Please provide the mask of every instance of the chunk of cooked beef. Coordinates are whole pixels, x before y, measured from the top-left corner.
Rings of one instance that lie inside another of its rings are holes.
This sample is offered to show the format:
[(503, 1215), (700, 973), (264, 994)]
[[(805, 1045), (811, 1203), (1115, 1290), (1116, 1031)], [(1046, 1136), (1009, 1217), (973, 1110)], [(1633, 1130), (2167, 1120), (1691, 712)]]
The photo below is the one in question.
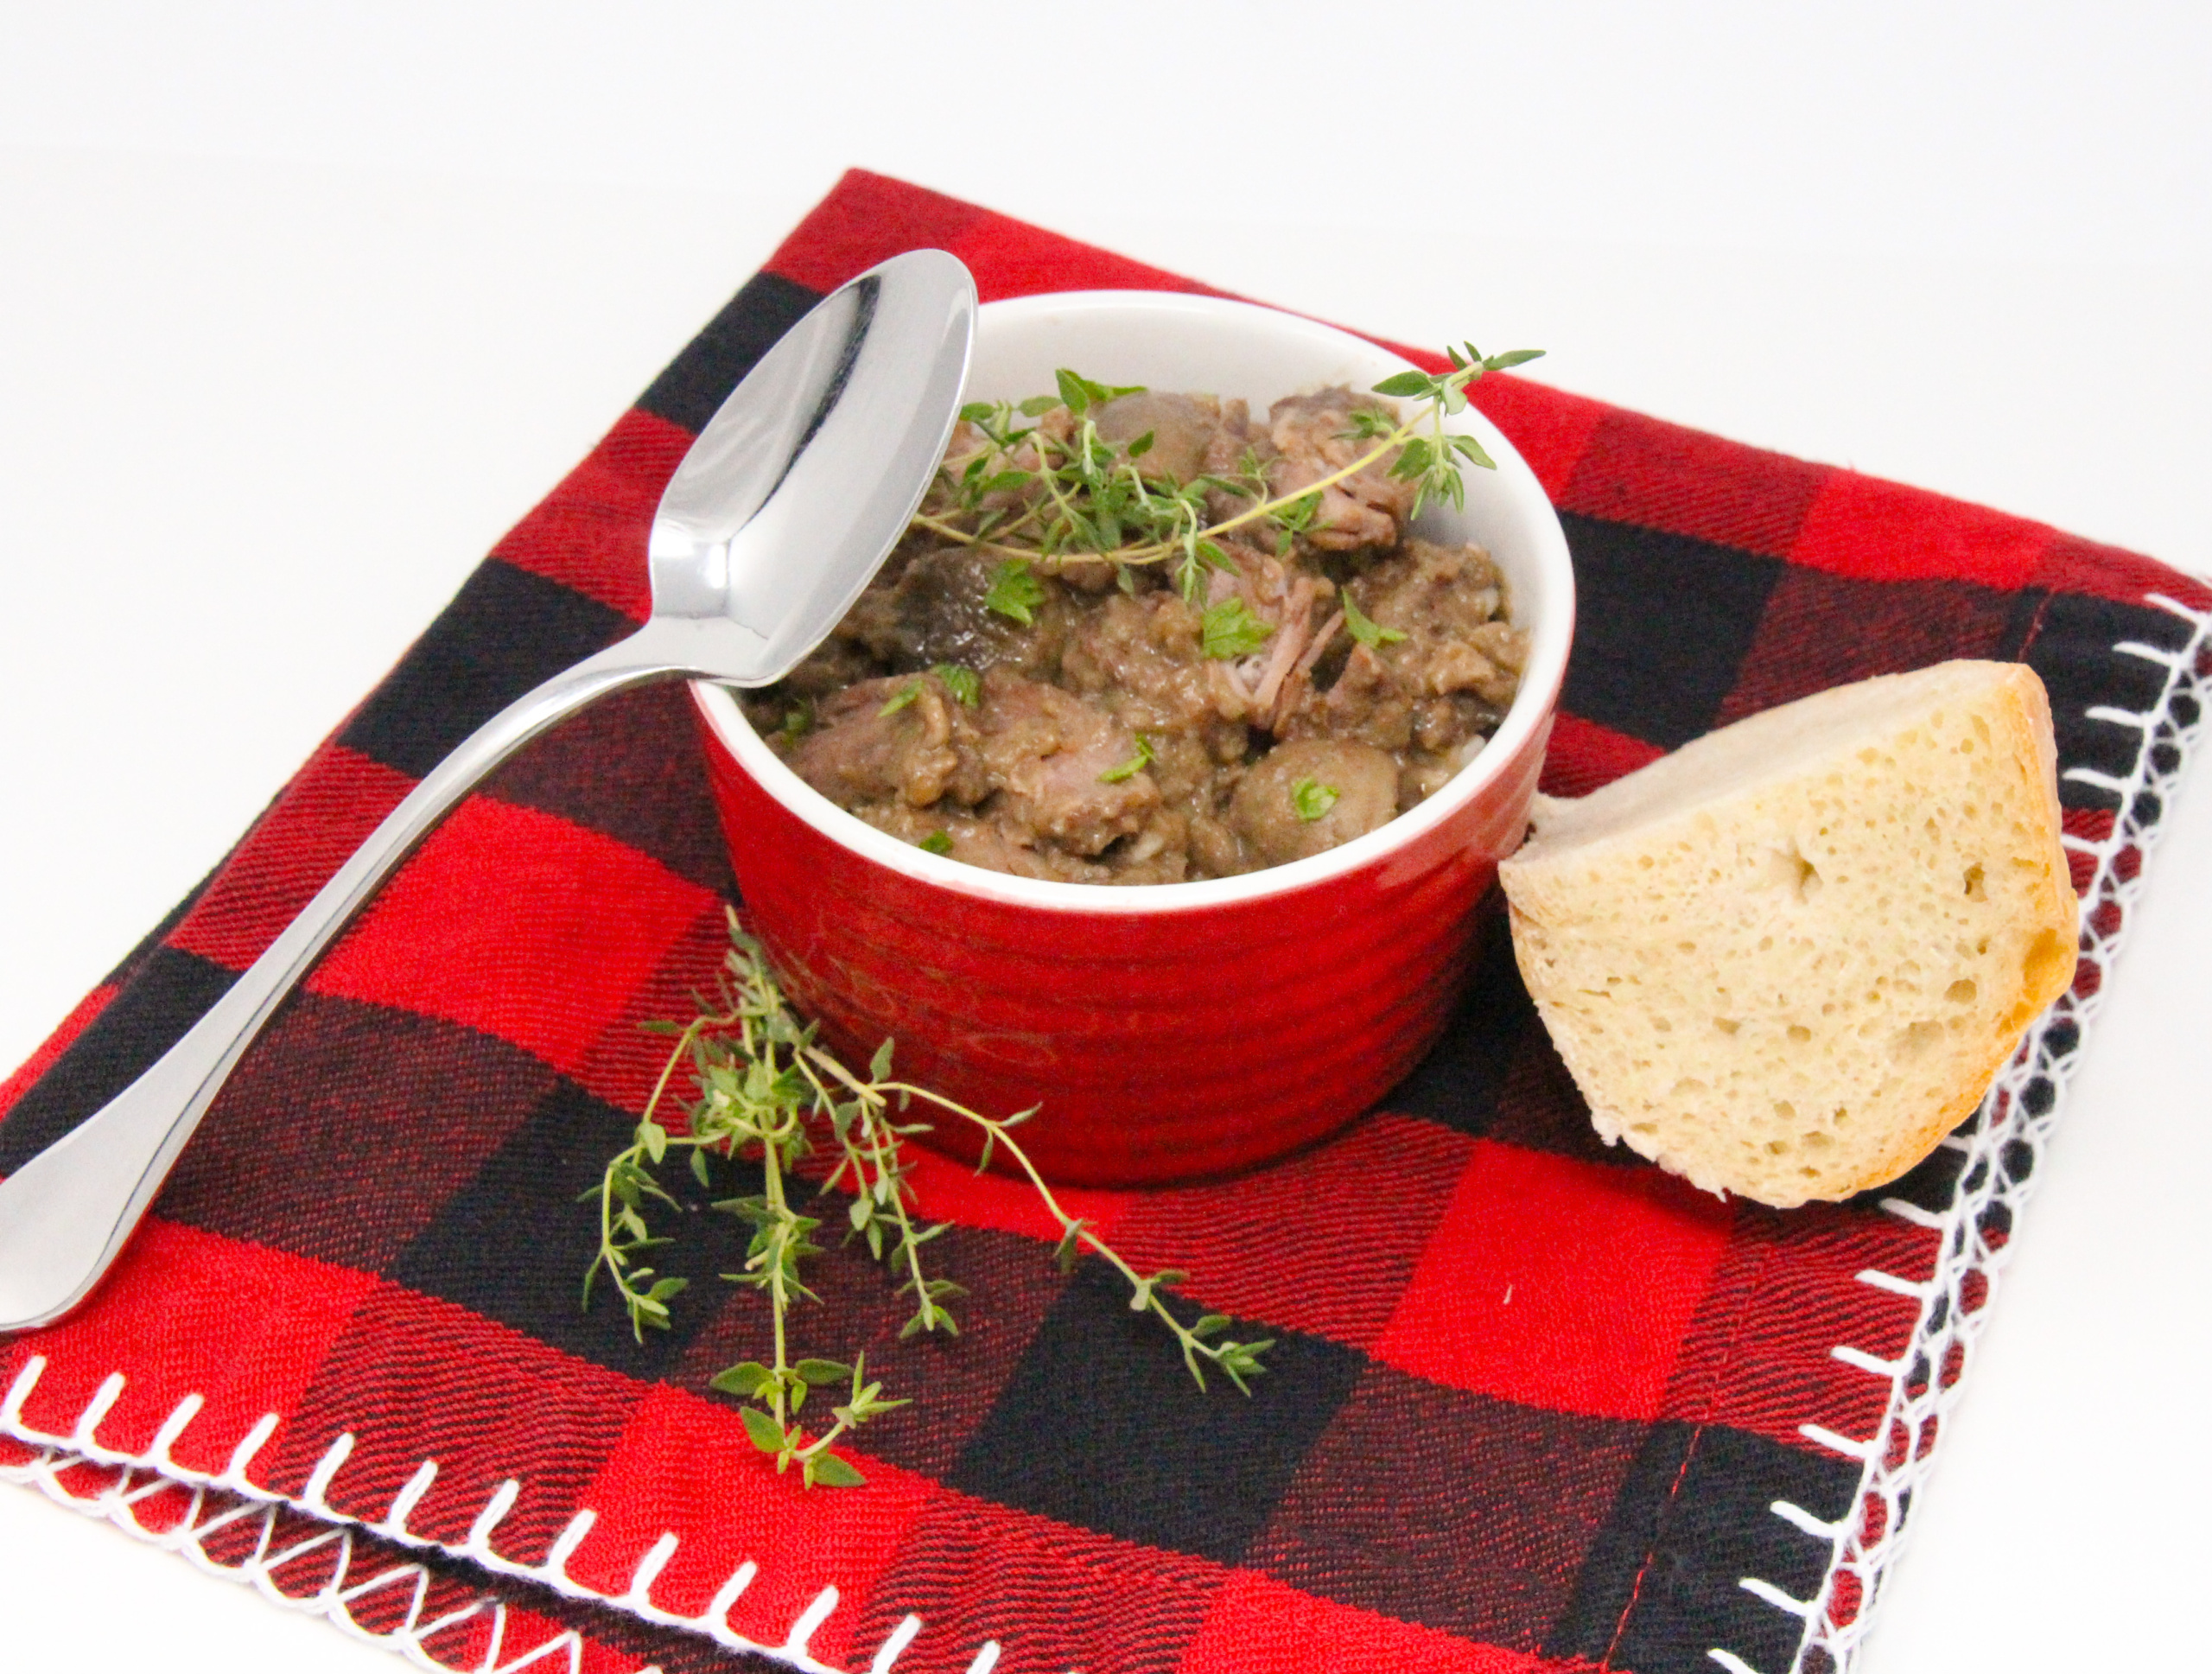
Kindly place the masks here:
[(1151, 480), (1184, 483), (1199, 474), (1221, 419), (1221, 407), (1211, 398), (1169, 392), (1143, 391), (1106, 402), (1092, 416), (1100, 438), (1121, 449), (1149, 432), (1153, 444), (1135, 461), (1139, 474)]
[(814, 726), (790, 744), (786, 759), (795, 773), (815, 789), (842, 805), (895, 799), (919, 808), (949, 796), (957, 802), (974, 803), (986, 792), (973, 723), (932, 675), (867, 680), (825, 699), (817, 710)]
[[(1372, 398), (1357, 397), (1341, 386), (1277, 401), (1270, 409), (1268, 436), (1276, 456), (1268, 466), (1269, 487), (1275, 496), (1299, 493), (1355, 461), (1375, 445), (1354, 436), (1352, 414), (1357, 409), (1389, 412)], [(1412, 506), (1415, 484), (1389, 474), (1397, 454), (1394, 451), (1322, 491), (1321, 506), (1305, 532), (1306, 540), (1325, 551), (1394, 546)]]
[[(1159, 589), (1132, 596), (1117, 595), (1103, 600), (1072, 625), (1061, 652), (1062, 681), (1069, 689), (1091, 697), (1133, 729), (1149, 731), (1198, 731), (1225, 718), (1203, 652), (1201, 614), (1173, 591)], [(1242, 754), (1243, 733), (1237, 728), (1236, 754)]]
[(1146, 771), (1117, 772), (1139, 756), (1135, 735), (1126, 726), (1069, 692), (994, 669), (984, 676), (977, 726), (982, 759), (994, 792), (992, 812), (1001, 825), (1039, 837), (1077, 855), (1094, 856), (1110, 843), (1141, 832), (1161, 802), (1157, 785)]
[(1142, 737), (1154, 755), (1148, 771), (1165, 804), (1190, 820), (1208, 819), (1217, 812), (1224, 792), (1220, 776), (1224, 767), (1243, 763), (1249, 745), (1249, 699), (1230, 680), (1228, 665), (1204, 656), (1199, 613), (1171, 589), (1160, 589), (1102, 601), (1072, 627), (1062, 659), (1063, 684)]
[[(1329, 689), (1300, 692), (1278, 731), (1288, 737), (1354, 736), (1383, 749), (1416, 753), (1408, 767), (1464, 765), (1468, 744), (1493, 731), (1516, 691), (1527, 651), (1527, 637), (1497, 615), (1503, 606), (1502, 582), (1487, 556), (1478, 546), (1448, 547), (1414, 538), (1401, 554), (1376, 563), (1346, 585), (1354, 604), (1387, 633), (1378, 646), (1355, 645)], [(1409, 787), (1440, 783), (1436, 774), (1423, 771), (1408, 780)]]
[[(1381, 826), (1397, 812), (1399, 767), (1389, 754), (1349, 740), (1307, 739), (1281, 743), (1243, 774), (1230, 801), (1230, 824), (1262, 864), (1279, 864), (1319, 854)], [(1309, 805), (1329, 805), (1316, 818), (1307, 818), (1299, 805), (1299, 790), (1308, 787)]]
[(1354, 739), (1385, 751), (1402, 751), (1413, 743), (1414, 729), (1413, 705), (1382, 654), (1365, 644), (1354, 644), (1334, 682), (1325, 691), (1307, 691), (1278, 731), (1286, 740), (1338, 737)]
[(1473, 544), (1452, 548), (1414, 537), (1402, 554), (1377, 563), (1351, 585), (1355, 600), (1373, 621), (1405, 636), (1382, 648), (1382, 653), (1409, 697), (1471, 693), (1501, 716), (1514, 697), (1527, 655), (1527, 637), (1500, 617), (1503, 584), (1488, 555)]

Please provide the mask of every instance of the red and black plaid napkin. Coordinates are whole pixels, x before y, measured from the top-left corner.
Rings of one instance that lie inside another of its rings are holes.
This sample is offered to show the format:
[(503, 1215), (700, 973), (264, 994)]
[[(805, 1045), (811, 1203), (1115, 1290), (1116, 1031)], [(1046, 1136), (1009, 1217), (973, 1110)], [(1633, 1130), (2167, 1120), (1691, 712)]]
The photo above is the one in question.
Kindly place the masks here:
[[(825, 1257), (798, 1346), (837, 1356), (856, 1346), (910, 1407), (861, 1432), (865, 1490), (803, 1492), (766, 1469), (709, 1375), (764, 1348), (760, 1300), (714, 1280), (740, 1261), (736, 1222), (696, 1213), (666, 1264), (702, 1280), (642, 1347), (615, 1307), (578, 1308), (596, 1224), (577, 1199), (627, 1134), (664, 1044), (638, 1025), (677, 1015), (717, 964), (732, 883), (683, 693), (662, 689), (607, 702), (543, 741), (458, 810), (324, 960), (237, 1073), (111, 1281), (74, 1319), (0, 1345), (2, 1465), (111, 1505), (454, 1666), (507, 1667), (557, 1650), (592, 1669), (704, 1669), (762, 1646), (808, 1667), (1128, 1671), (1783, 1669), (1849, 1646), (1948, 1386), (2102, 970), (2096, 956), (1969, 1130), (1901, 1184), (1863, 1200), (1784, 1213), (1714, 1200), (1596, 1140), (1492, 925), (1467, 1004), (1428, 1062), (1336, 1141), (1249, 1177), (1191, 1190), (1074, 1194), (1133, 1261), (1188, 1269), (1191, 1297), (1278, 1341), (1253, 1398), (1194, 1390), (1173, 1352), (1096, 1270), (1061, 1277), (1023, 1189), (937, 1163), (921, 1175), (945, 1270), (973, 1292), (957, 1340), (898, 1341), (903, 1310), (879, 1271), (849, 1251)], [(1935, 495), (1732, 444), (1507, 377), (1478, 390), (1559, 503), (1579, 571), (1581, 621), (1546, 788), (1580, 793), (1719, 724), (1834, 683), (1959, 656), (2025, 659), (2051, 690), (2088, 952), (2107, 952), (2196, 716), (2209, 590), (2145, 559)], [(512, 696), (626, 631), (646, 610), (645, 525), (690, 437), (762, 350), (827, 289), (895, 251), (934, 244), (966, 260), (985, 295), (1192, 283), (892, 180), (850, 175), (551, 496), (521, 523), (224, 862), (0, 1092), (0, 1171), (16, 1167), (121, 1088), (220, 992), (419, 775)]]

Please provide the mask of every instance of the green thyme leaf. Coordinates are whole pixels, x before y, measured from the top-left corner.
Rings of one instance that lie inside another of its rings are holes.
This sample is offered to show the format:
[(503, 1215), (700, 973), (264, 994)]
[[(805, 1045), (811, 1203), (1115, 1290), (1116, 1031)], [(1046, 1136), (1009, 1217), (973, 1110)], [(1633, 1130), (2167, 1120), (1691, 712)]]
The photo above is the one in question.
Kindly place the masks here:
[(851, 1376), (852, 1367), (845, 1363), (825, 1359), (810, 1358), (801, 1359), (792, 1370), (800, 1379), (810, 1385), (820, 1385), (834, 1383), (842, 1384)]
[(1344, 614), (1346, 628), (1356, 640), (1371, 649), (1405, 640), (1407, 636), (1402, 631), (1383, 627), (1372, 621), (1360, 609), (1348, 589), (1340, 593), (1340, 603)]
[(1302, 822), (1312, 823), (1322, 818), (1338, 802), (1341, 792), (1335, 787), (1321, 784), (1309, 777), (1299, 780), (1293, 786), (1292, 798), (1294, 809)]
[(1128, 760), (1101, 773), (1098, 778), (1101, 783), (1116, 784), (1122, 782), (1154, 764), (1157, 758), (1153, 746), (1146, 735), (1135, 734), (1135, 754)]
[(1409, 481), (1421, 478), (1428, 472), (1436, 450), (1427, 438), (1414, 437), (1405, 444), (1389, 474), (1395, 478)]
[(1264, 1373), (1266, 1368), (1260, 1361), (1260, 1355), (1274, 1346), (1274, 1340), (1262, 1340), (1249, 1344), (1224, 1342), (1217, 1346), (1216, 1362), (1241, 1391), (1249, 1397), (1251, 1392), (1246, 1378)]
[(747, 1361), (728, 1368), (714, 1376), (709, 1382), (713, 1390), (748, 1399), (752, 1398), (774, 1378), (769, 1368), (759, 1362)]
[(1033, 611), (1044, 603), (1047, 595), (1041, 581), (1031, 572), (1030, 561), (1023, 558), (1009, 558), (1000, 563), (984, 603), (990, 609), (1025, 626), (1032, 624)]
[(895, 1042), (893, 1038), (887, 1037), (880, 1046), (871, 1060), (869, 1071), (870, 1080), (881, 1083), (889, 1077), (892, 1071)]
[(973, 669), (957, 664), (940, 663), (933, 665), (931, 671), (956, 700), (964, 707), (976, 708), (980, 698), (980, 678)]
[(887, 717), (914, 703), (920, 696), (921, 687), (919, 680), (909, 683), (884, 703), (878, 711), (879, 717)]
[(1095, 406), (1103, 405), (1122, 396), (1145, 392), (1143, 386), (1107, 386), (1084, 377), (1068, 369), (1057, 369), (1054, 376), (1061, 404), (1079, 418)]
[(760, 1451), (771, 1454), (779, 1454), (784, 1450), (785, 1438), (783, 1427), (771, 1414), (757, 1407), (748, 1406), (740, 1409), (741, 1417), (749, 1438)]
[(1479, 468), (1495, 470), (1497, 465), (1474, 436), (1464, 434), (1453, 433), (1448, 438), (1448, 444), (1452, 449)]
[(919, 840), (917, 846), (926, 852), (941, 856), (951, 854), (955, 846), (953, 840), (948, 832), (939, 829), (928, 834)]
[(811, 1484), (830, 1486), (852, 1487), (865, 1486), (866, 1479), (856, 1468), (837, 1455), (827, 1452), (810, 1457), (806, 1461), (804, 1480)]
[(1213, 659), (1230, 659), (1245, 656), (1265, 644), (1275, 631), (1273, 627), (1255, 616), (1240, 595), (1233, 595), (1204, 611), (1201, 621), (1204, 655)]
[(785, 714), (780, 729), (787, 742), (795, 742), (811, 729), (814, 720), (813, 705), (810, 700), (803, 699)]
[(1389, 377), (1372, 387), (1375, 393), (1396, 398), (1424, 397), (1433, 394), (1439, 380), (1416, 370), (1408, 370)]

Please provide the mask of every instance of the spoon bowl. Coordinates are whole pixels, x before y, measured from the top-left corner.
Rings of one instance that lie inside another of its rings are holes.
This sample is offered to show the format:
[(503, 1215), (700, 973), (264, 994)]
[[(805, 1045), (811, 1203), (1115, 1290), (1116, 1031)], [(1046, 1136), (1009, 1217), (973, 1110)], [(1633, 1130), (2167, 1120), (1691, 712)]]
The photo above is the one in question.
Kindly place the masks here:
[(918, 506), (949, 442), (968, 365), (976, 306), (972, 279), (954, 257), (926, 250), (894, 258), (825, 298), (764, 356), (687, 452), (663, 494), (648, 542), (654, 617), (645, 632), (671, 648), (691, 642), (709, 648), (695, 659), (715, 678), (742, 687), (772, 684), (823, 640), (874, 576)]

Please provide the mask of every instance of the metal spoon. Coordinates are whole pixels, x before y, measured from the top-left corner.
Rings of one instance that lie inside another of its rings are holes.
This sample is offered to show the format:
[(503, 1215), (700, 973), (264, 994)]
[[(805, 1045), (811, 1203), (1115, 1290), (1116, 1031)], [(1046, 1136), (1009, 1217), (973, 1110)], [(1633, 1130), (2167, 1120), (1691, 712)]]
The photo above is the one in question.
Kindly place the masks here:
[(660, 500), (648, 543), (653, 614), (637, 633), (540, 685), (485, 723), (416, 786), (215, 1005), (132, 1085), (96, 1114), (0, 1183), (0, 1331), (45, 1324), (68, 1312), (86, 1295), (120, 1251), (233, 1066), (295, 983), (397, 865), (475, 783), (526, 741), (599, 697), (648, 681), (702, 677), (753, 687), (779, 679), (827, 635), (900, 537), (935, 472), (954, 424), (971, 347), (976, 296), (967, 269), (947, 253), (925, 250), (892, 258), (831, 295), (790, 329), (744, 379), (690, 449)]

